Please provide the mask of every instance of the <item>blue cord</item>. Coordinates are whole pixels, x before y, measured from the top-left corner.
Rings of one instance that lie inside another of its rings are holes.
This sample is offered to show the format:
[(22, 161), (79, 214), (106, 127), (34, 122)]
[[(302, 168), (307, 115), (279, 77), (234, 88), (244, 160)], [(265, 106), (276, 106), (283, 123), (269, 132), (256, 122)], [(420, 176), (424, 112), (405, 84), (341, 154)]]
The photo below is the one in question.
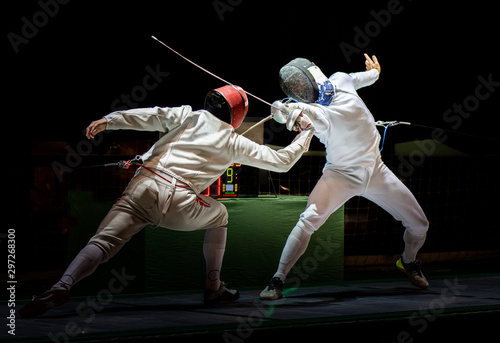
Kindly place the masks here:
[(384, 131), (381, 145), (380, 152), (382, 152), (382, 149), (383, 151), (386, 135), (387, 129), (395, 124), (393, 123), (391, 123), (386, 126), (385, 127)]

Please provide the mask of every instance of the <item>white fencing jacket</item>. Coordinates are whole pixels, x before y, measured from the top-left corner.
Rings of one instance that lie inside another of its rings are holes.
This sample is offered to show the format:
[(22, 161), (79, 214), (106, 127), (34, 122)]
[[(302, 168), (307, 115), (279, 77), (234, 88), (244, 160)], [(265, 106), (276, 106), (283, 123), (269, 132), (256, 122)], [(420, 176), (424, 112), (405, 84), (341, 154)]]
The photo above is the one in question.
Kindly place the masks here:
[(316, 104), (305, 104), (301, 103), (297, 106), (305, 109), (315, 128), (315, 134), (326, 147), (327, 159), (325, 168), (351, 173), (354, 167), (363, 166), (372, 170), (380, 154), (379, 149), (380, 135), (376, 127), (374, 118), (355, 90), (372, 84), (378, 79), (379, 73), (375, 68), (368, 71), (349, 74), (338, 72), (329, 78), (335, 87), (335, 95), (332, 103), (327, 106)]
[(233, 163), (237, 163), (277, 172), (287, 172), (308, 149), (314, 130), (307, 130), (299, 134), (291, 144), (284, 148), (276, 151), (264, 145), (258, 144), (241, 135), (237, 134), (232, 126), (222, 121), (207, 111), (203, 110), (193, 111), (189, 105), (179, 107), (159, 107), (127, 110), (114, 112), (105, 116), (108, 130), (128, 129), (150, 131), (158, 131), (165, 134), (142, 157), (144, 166), (167, 174), (188, 185), (197, 195), (208, 187)]

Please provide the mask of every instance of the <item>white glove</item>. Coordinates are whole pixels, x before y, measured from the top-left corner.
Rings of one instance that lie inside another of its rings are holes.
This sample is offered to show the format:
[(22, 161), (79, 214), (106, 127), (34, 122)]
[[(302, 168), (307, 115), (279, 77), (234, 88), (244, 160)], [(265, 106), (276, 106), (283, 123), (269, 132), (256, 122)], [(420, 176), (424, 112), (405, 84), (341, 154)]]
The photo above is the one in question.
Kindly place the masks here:
[(322, 106), (314, 106), (310, 104), (298, 103), (291, 103), (287, 105), (287, 109), (292, 112), (297, 109), (299, 109), (302, 111), (302, 115), (307, 117), (310, 121), (314, 129), (317, 133), (321, 133), (327, 131), (329, 128), (329, 123), (325, 116), (324, 110), (321, 109)]
[(313, 127), (311, 122), (308, 116), (304, 114), (302, 110), (297, 108), (297, 109), (293, 110), (291, 114), (288, 117), (286, 124), (286, 126), (289, 131), (299, 131), (299, 132), (311, 129)]
[(311, 128), (312, 124), (308, 116), (304, 112), (305, 108), (298, 103), (284, 104), (279, 100), (272, 103), (271, 113), (273, 116), (274, 120), (281, 124), (286, 124), (287, 129), (290, 131), (303, 131)]
[(310, 119), (306, 114), (302, 113), (299, 116), (299, 117), (296, 122), (297, 127), (298, 125), (298, 132), (305, 131), (312, 129), (313, 127), (312, 123)]

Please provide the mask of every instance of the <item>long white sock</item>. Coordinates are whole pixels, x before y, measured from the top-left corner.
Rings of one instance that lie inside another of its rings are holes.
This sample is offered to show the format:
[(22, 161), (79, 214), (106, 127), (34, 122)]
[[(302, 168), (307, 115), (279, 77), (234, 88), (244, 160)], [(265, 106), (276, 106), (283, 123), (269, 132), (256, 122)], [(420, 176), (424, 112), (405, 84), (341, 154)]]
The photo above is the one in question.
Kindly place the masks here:
[(103, 261), (104, 251), (95, 244), (88, 244), (83, 248), (70, 264), (59, 281), (51, 288), (63, 287), (69, 290), (78, 282), (84, 278), (92, 274), (98, 266)]
[(206, 264), (206, 273), (207, 277), (206, 282), (206, 289), (213, 290), (218, 290), (220, 286), (220, 275), (226, 243), (227, 231), (227, 227), (218, 227), (220, 228), (207, 229), (205, 235), (203, 246), (203, 252)]
[(415, 262), (417, 254), (419, 250), (424, 244), (426, 238), (426, 234), (421, 235), (417, 235), (411, 234), (407, 229), (403, 235), (403, 239), (405, 243), (405, 249), (402, 255), (403, 262), (408, 263)]
[(311, 235), (307, 233), (299, 227), (295, 226), (291, 232), (287, 240), (281, 256), (277, 272), (275, 273), (274, 277), (279, 277), (283, 281), (285, 281), (287, 275), (291, 269), (306, 250), (310, 240)]

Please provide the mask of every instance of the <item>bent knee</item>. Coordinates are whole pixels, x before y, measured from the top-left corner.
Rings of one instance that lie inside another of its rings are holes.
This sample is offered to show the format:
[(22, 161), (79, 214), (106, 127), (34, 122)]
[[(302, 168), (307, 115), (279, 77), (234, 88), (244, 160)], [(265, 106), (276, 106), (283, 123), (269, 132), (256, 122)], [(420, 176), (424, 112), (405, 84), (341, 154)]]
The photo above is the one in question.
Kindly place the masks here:
[(425, 215), (423, 215), (417, 219), (406, 225), (405, 225), (408, 231), (413, 235), (418, 236), (422, 236), (426, 235), (429, 227), (429, 223)]
[(118, 240), (113, 238), (100, 235), (96, 235), (89, 240), (88, 244), (93, 244), (103, 250), (103, 257), (101, 263), (105, 263), (110, 259), (124, 246), (125, 242), (121, 242)]
[(298, 221), (297, 225), (303, 230), (310, 235), (311, 235), (321, 227), (329, 217), (329, 213), (324, 213), (317, 208), (316, 204), (310, 204), (301, 214)]
[(296, 222), (296, 227), (300, 228), (303, 231), (309, 235), (311, 235), (319, 229), (319, 227), (317, 227), (310, 222), (302, 218), (301, 217), (297, 223)]

